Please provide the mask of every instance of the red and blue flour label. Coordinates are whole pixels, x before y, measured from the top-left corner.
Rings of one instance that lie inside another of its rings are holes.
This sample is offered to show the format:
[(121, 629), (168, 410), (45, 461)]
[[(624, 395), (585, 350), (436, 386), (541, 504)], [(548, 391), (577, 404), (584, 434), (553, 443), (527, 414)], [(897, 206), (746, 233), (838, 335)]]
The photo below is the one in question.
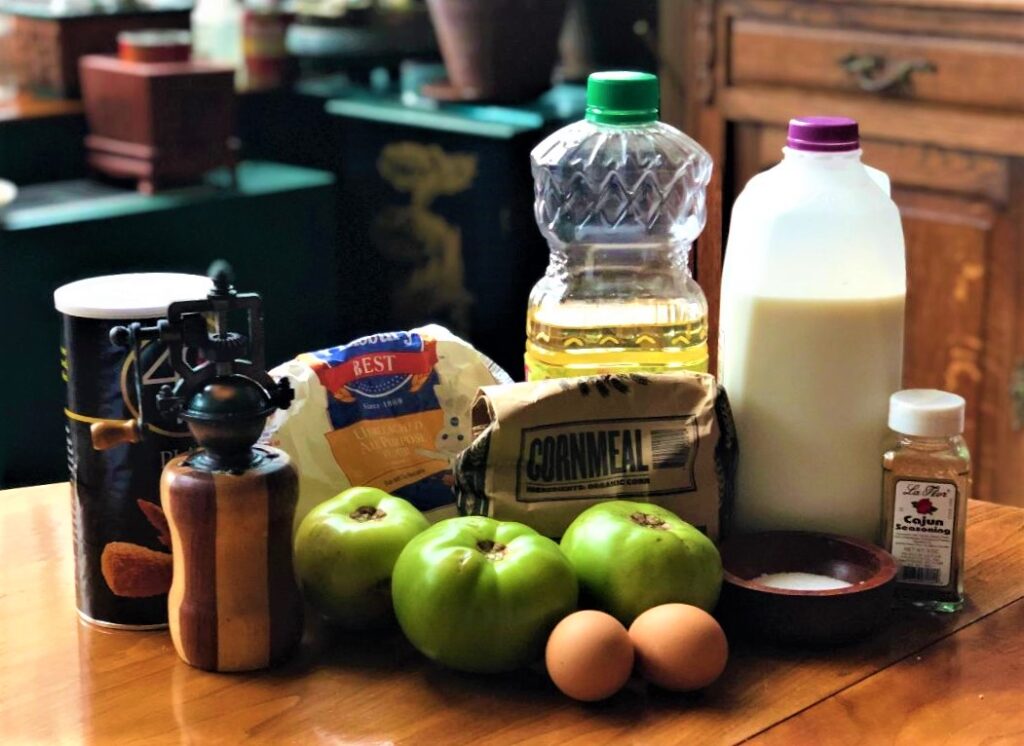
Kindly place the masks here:
[(331, 431), (325, 434), (333, 455), (353, 485), (376, 487), (409, 500), (421, 510), (429, 510), (452, 502), (451, 458), (465, 445), (465, 426), (458, 413), (445, 411), (445, 387), (437, 370), (437, 341), (415, 332), (394, 332), (368, 336), (345, 345), (299, 356), (299, 360), (310, 367), (326, 390)]

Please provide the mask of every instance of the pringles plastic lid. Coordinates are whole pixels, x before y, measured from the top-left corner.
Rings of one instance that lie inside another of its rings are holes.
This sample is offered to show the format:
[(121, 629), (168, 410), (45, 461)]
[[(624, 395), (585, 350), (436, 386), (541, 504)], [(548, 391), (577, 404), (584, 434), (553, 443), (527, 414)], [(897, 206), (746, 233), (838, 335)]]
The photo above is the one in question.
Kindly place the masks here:
[(890, 398), (889, 427), (896, 432), (912, 436), (927, 437), (950, 437), (961, 434), (964, 428), (965, 412), (965, 399), (959, 395), (932, 389), (908, 389), (893, 394)]
[(206, 276), (174, 273), (136, 273), (103, 276), (85, 279), (61, 286), (54, 293), (54, 303), (57, 310), (63, 314), (83, 318), (120, 320), (157, 318), (166, 315), (169, 304), (176, 301), (202, 299), (206, 297), (212, 286), (211, 280)]
[(622, 125), (643, 124), (658, 121), (659, 89), (657, 76), (650, 73), (623, 71), (593, 73), (588, 77), (585, 120), (600, 124)]
[(859, 131), (857, 121), (844, 117), (809, 116), (791, 119), (788, 126), (787, 147), (798, 150), (816, 152), (845, 152), (859, 149)]

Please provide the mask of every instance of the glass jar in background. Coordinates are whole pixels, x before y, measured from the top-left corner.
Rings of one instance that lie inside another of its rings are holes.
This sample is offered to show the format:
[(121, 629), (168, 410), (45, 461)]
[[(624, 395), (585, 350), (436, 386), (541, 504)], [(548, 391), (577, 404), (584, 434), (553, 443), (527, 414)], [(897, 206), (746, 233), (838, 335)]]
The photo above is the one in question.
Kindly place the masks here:
[(295, 75), (295, 61), (288, 53), (286, 45), (287, 30), (295, 15), (284, 8), (284, 3), (277, 0), (246, 0), (243, 4), (242, 37), (245, 89), (250, 90), (266, 90), (285, 86)]
[(240, 0), (197, 0), (191, 14), (192, 60), (228, 65), (236, 69), (236, 86), (239, 82), (244, 72), (244, 64), (242, 44), (243, 7)]

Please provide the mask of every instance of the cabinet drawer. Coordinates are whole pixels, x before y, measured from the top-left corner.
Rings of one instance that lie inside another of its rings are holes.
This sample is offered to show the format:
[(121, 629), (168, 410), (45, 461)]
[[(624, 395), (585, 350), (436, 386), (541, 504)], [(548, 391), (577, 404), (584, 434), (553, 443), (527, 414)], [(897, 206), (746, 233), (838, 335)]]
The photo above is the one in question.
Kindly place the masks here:
[(728, 32), (728, 85), (775, 85), (889, 96), (912, 100), (980, 106), (1008, 110), (1024, 110), (1024, 46), (1012, 43), (793, 25), (789, 23), (733, 17)]

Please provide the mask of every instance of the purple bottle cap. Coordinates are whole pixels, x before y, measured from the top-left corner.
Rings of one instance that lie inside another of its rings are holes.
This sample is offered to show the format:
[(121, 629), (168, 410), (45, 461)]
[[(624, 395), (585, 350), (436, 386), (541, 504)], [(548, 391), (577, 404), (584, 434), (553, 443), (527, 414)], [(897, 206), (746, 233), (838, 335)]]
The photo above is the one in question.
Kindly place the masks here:
[(791, 119), (788, 127), (787, 146), (797, 150), (819, 152), (845, 152), (857, 150), (859, 146), (859, 134), (857, 121), (844, 117), (809, 116)]

